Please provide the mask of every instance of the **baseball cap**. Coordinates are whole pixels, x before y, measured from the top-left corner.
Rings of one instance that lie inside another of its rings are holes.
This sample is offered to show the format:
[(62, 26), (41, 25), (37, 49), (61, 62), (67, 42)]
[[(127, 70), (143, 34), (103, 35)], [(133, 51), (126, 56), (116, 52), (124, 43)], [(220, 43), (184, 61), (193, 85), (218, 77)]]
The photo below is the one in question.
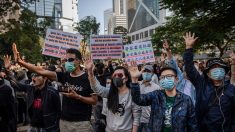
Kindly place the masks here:
[(153, 71), (153, 66), (151, 65), (145, 65), (144, 68), (145, 69), (152, 71)]
[(209, 59), (206, 64), (206, 67), (204, 71), (207, 73), (213, 66), (217, 64), (221, 66), (221, 67), (225, 69), (226, 73), (230, 70), (230, 69), (222, 59), (218, 58), (212, 58), (214, 59)]

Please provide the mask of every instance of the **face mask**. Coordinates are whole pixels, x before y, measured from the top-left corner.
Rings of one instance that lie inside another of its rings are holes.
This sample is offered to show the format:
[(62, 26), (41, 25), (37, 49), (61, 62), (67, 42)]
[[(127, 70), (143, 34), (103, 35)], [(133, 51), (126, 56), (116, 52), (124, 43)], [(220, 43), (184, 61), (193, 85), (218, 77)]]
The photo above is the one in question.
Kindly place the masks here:
[(113, 66), (114, 71), (116, 68), (116, 66)]
[(146, 81), (150, 81), (152, 78), (152, 73), (146, 73), (146, 72), (142, 74), (143, 80)]
[(65, 62), (65, 70), (68, 72), (73, 72), (75, 70), (75, 66), (73, 62)]
[(213, 69), (212, 69), (210, 73), (210, 77), (215, 80), (222, 80), (225, 76), (225, 70), (222, 68), (215, 68)]
[(112, 79), (115, 87), (122, 87), (123, 85), (123, 79), (118, 77), (119, 78), (114, 78)]
[(160, 80), (160, 85), (162, 88), (166, 90), (170, 90), (174, 88), (175, 84), (174, 82), (174, 78), (170, 79), (165, 78)]

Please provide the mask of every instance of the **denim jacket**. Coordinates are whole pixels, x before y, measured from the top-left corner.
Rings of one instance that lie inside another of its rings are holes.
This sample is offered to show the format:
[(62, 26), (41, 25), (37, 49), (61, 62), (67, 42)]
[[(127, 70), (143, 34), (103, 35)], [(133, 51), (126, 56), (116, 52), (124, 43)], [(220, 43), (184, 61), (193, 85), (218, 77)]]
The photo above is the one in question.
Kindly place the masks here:
[[(147, 106), (151, 105), (151, 111), (149, 123), (149, 127), (152, 132), (162, 132), (162, 130), (164, 126), (164, 121), (166, 106), (166, 99), (164, 91), (160, 91), (158, 90), (151, 92), (147, 94), (140, 94), (140, 89), (139, 84), (133, 83), (131, 85), (132, 91), (132, 95), (133, 101), (137, 104), (141, 106)], [(172, 125), (172, 132), (198, 132), (197, 123), (196, 119), (194, 106), (189, 96), (186, 95), (178, 91), (177, 92), (177, 93), (175, 101), (173, 106), (171, 115), (172, 115), (171, 123)]]

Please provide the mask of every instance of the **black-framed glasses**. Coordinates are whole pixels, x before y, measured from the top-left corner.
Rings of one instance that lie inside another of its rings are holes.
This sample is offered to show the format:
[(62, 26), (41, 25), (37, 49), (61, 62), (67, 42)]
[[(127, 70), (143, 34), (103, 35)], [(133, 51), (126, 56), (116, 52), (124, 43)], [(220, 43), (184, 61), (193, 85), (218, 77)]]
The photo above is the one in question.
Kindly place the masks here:
[(167, 75), (164, 75), (160, 76), (160, 80), (163, 79), (167, 78), (165, 79), (171, 79), (177, 76), (170, 74)]
[(151, 71), (147, 69), (146, 69), (142, 72), (146, 72), (151, 73)]

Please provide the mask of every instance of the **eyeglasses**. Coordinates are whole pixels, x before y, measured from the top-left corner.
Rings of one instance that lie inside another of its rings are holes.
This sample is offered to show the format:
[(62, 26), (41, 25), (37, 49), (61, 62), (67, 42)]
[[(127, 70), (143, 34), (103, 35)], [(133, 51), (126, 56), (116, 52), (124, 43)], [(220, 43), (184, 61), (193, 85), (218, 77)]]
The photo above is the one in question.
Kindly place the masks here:
[(160, 81), (162, 79), (166, 79), (164, 78), (169, 79), (173, 79), (171, 78), (175, 77), (175, 75), (169, 74), (168, 75), (164, 75), (160, 76)]
[(146, 69), (142, 72), (146, 72), (151, 73), (151, 71)]
[(112, 75), (113, 78), (117, 77), (122, 78), (124, 75), (121, 73), (117, 73)]
[(76, 60), (73, 58), (68, 58), (67, 60), (68, 62), (72, 62)]

